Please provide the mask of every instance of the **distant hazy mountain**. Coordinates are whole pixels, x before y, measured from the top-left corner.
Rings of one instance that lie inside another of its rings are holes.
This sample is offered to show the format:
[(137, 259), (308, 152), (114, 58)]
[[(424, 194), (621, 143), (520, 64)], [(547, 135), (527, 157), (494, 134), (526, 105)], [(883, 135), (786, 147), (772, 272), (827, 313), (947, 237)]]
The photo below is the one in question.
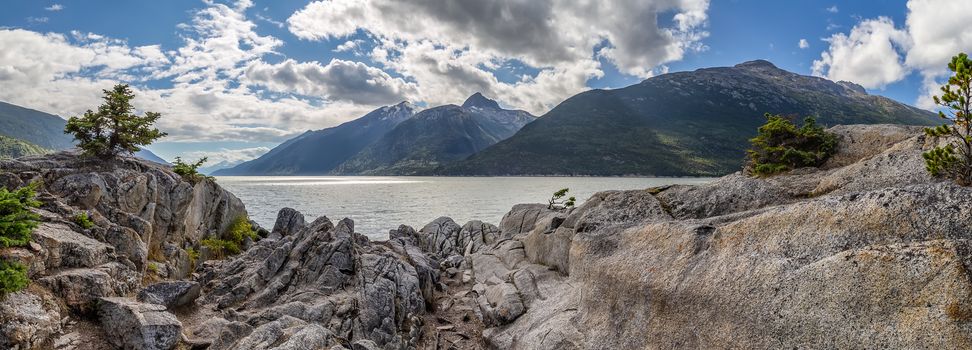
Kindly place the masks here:
[[(6, 136), (26, 142), (52, 151), (69, 149), (75, 147), (73, 137), (63, 132), (67, 121), (59, 116), (2, 102), (0, 102), (0, 136)], [(170, 164), (147, 149), (143, 149), (134, 156), (151, 161), (167, 165)]]
[(294, 175), (325, 174), (330, 172), (336, 167), (387, 133), (400, 123), (414, 115), (418, 108), (408, 103), (404, 102), (397, 105), (379, 108), (358, 119), (330, 128), (307, 132), (283, 143), (257, 159), (245, 162), (231, 168), (213, 171), (213, 175)]
[(44, 148), (25, 141), (5, 136), (0, 136), (0, 159), (4, 159), (19, 158), (25, 156), (46, 154), (51, 151)]
[(570, 174), (578, 175), (721, 175), (740, 170), (749, 138), (755, 135), (757, 127), (765, 122), (764, 113), (784, 114), (801, 120), (804, 116), (816, 116), (819, 123), (827, 125), (863, 123), (887, 123), (925, 125), (936, 125), (941, 122), (933, 113), (902, 104), (884, 97), (868, 95), (861, 86), (845, 82), (836, 83), (819, 77), (805, 76), (781, 70), (769, 62), (760, 60), (729, 67), (713, 68), (660, 75), (631, 86), (615, 90), (593, 90), (573, 96), (511, 137), (465, 160), (439, 169), (439, 174), (482, 175)]
[(537, 118), (524, 111), (501, 109), (497, 102), (476, 93), (468, 98), (462, 106), (446, 105), (425, 110), (401, 123), (392, 130), (335, 169), (335, 174), (402, 175), (411, 175), (428, 173), (440, 166), (466, 157), (509, 137), (522, 127)]

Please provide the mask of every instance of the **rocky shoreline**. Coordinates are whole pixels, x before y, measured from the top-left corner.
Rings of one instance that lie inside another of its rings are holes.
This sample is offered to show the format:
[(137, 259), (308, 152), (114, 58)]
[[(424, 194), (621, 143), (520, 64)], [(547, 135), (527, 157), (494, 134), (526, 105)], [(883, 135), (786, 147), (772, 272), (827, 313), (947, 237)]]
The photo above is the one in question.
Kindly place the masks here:
[[(29, 247), (3, 249), (0, 255), (29, 265), (32, 285), (0, 300), (0, 349), (486, 349), (706, 348), (971, 348), (972, 340), (972, 190), (927, 176), (920, 153), (934, 145), (917, 128), (889, 125), (852, 125), (830, 128), (840, 138), (838, 153), (823, 166), (762, 179), (733, 174), (703, 185), (600, 192), (572, 210), (552, 210), (541, 204), (518, 204), (496, 225), (473, 220), (463, 225), (442, 217), (417, 230), (405, 225), (390, 232), (388, 241), (373, 241), (355, 232), (352, 220), (308, 219), (294, 209), (281, 209), (273, 229), (266, 230), (238, 256), (210, 261), (206, 251), (194, 262), (189, 251), (203, 239), (225, 230), (232, 220), (246, 214), (242, 202), (210, 180), (188, 183), (161, 165), (127, 158), (108, 164), (88, 164), (69, 152), (0, 162), (0, 186), (15, 187), (41, 179), (42, 222)], [(85, 229), (70, 219), (81, 210), (91, 215), (95, 227)]]

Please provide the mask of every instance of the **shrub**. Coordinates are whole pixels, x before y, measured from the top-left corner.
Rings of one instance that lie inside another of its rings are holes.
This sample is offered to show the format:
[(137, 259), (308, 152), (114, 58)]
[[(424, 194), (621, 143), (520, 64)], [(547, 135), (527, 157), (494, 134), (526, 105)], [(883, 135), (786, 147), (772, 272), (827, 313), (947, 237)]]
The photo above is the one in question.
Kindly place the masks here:
[(146, 267), (147, 271), (157, 275), (159, 271), (159, 268), (157, 264), (153, 262), (149, 262)]
[(179, 175), (185, 180), (196, 185), (202, 178), (211, 179), (213, 178), (198, 173), (198, 168), (202, 166), (208, 159), (206, 156), (198, 160), (194, 163), (187, 163), (182, 160), (181, 157), (175, 157), (174, 164), (172, 170)]
[(576, 200), (576, 198), (572, 196), (565, 199), (564, 198), (570, 190), (567, 188), (563, 188), (563, 189), (556, 191), (548, 201), (548, 209), (564, 209), (574, 207)]
[(31, 232), (37, 227), (39, 216), (29, 211), (31, 207), (39, 207), (40, 203), (34, 199), (36, 195), (35, 191), (39, 184), (35, 182), (12, 192), (4, 188), (0, 188), (0, 248), (26, 245), (30, 240)]
[(949, 112), (939, 111), (939, 116), (951, 123), (932, 128), (926, 128), (925, 133), (929, 136), (937, 138), (949, 138), (948, 143), (944, 146), (939, 146), (923, 154), (927, 171), (934, 176), (940, 176), (948, 178), (963, 186), (972, 185), (972, 114), (972, 61), (964, 52), (953, 57), (947, 68), (954, 73), (945, 85), (940, 88), (942, 96), (933, 96), (934, 102)]
[(186, 248), (187, 257), (188, 255), (189, 269), (190, 271), (194, 271), (196, 266), (196, 264), (200, 256), (200, 255), (199, 251), (191, 247), (187, 249)]
[(94, 227), (94, 223), (86, 212), (79, 212), (73, 216), (73, 221), (84, 229), (89, 229)]
[(0, 260), (0, 296), (25, 289), (29, 282), (27, 275), (27, 268), (22, 264), (10, 261)]
[(818, 166), (824, 162), (836, 151), (837, 141), (836, 136), (825, 131), (823, 127), (817, 126), (814, 117), (806, 117), (802, 126), (798, 127), (782, 116), (766, 113), (767, 123), (760, 127), (756, 137), (749, 139), (753, 147), (747, 151), (748, 161), (745, 169), (747, 173), (756, 176), (767, 176), (801, 167)]
[(144, 116), (138, 116), (134, 114), (134, 108), (131, 103), (135, 95), (127, 84), (118, 84), (111, 90), (104, 90), (104, 103), (95, 111), (88, 110), (82, 116), (72, 117), (68, 120), (64, 132), (73, 135), (84, 154), (104, 158), (111, 158), (123, 152), (132, 153), (140, 150), (140, 146), (147, 145), (158, 139), (167, 135), (152, 126), (162, 115), (154, 112), (146, 112)]
[(238, 254), (242, 251), (241, 247), (247, 238), (255, 241), (259, 238), (258, 234), (253, 228), (246, 215), (235, 218), (222, 236), (222, 238), (214, 237), (203, 239), (200, 243), (211, 251), (215, 255), (217, 259), (222, 259), (229, 255), (234, 255)]

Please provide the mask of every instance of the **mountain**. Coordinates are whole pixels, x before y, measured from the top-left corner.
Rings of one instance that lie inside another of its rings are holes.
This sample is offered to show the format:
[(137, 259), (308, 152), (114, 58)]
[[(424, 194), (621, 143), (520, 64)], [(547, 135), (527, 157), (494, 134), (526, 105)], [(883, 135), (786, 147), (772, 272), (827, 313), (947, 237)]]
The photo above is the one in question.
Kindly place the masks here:
[(213, 175), (295, 175), (326, 174), (342, 163), (391, 130), (397, 125), (415, 114), (417, 107), (406, 102), (396, 105), (379, 108), (355, 120), (347, 122), (335, 127), (307, 132), (283, 143), (257, 159), (245, 162), (231, 168), (213, 171)]
[(511, 136), (523, 126), (535, 120), (534, 116), (524, 111), (502, 109), (497, 102), (476, 93), (468, 98), (461, 106), (451, 105), (441, 106), (425, 110), (401, 123), (392, 130), (335, 169), (334, 173), (341, 174), (393, 175), (415, 175), (428, 173), (438, 167), (467, 157)]
[[(59, 116), (3, 102), (0, 102), (0, 136), (6, 136), (38, 146), (46, 150), (45, 154), (52, 150), (65, 150), (75, 147), (73, 137), (63, 132), (67, 121)], [(166, 165), (170, 164), (150, 151), (144, 148), (133, 155), (146, 160)]]
[(884, 97), (870, 95), (859, 85), (792, 73), (778, 68), (768, 61), (757, 60), (730, 67), (711, 68), (659, 75), (632, 86), (614, 90), (592, 90), (571, 97), (512, 136), (464, 160), (438, 169), (437, 173), (445, 175), (621, 175), (710, 176), (727, 174), (739, 170), (743, 162), (748, 141), (765, 121), (764, 112), (790, 116), (796, 119), (814, 115), (822, 125), (891, 123), (895, 124), (936, 125), (942, 123), (933, 113), (899, 103)]
[(0, 136), (0, 159), (12, 159), (19, 158), (24, 156), (39, 155), (50, 153), (50, 150), (41, 147), (22, 140), (17, 139), (5, 136)]
[(73, 138), (63, 132), (66, 121), (58, 116), (18, 106), (0, 101), (0, 135), (15, 138), (50, 150), (60, 150), (74, 147)]

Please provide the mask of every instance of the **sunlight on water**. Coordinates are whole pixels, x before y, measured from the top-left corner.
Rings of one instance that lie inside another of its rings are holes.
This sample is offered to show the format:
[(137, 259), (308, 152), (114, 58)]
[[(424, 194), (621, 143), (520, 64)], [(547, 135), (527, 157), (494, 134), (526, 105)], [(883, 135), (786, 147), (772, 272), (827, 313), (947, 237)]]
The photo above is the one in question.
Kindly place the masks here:
[(334, 221), (347, 217), (355, 220), (355, 230), (374, 239), (387, 239), (387, 231), (405, 223), (418, 229), (439, 216), (449, 216), (461, 225), (470, 220), (478, 219), (497, 225), (504, 214), (516, 203), (543, 203), (558, 189), (567, 187), (578, 200), (579, 205), (597, 191), (639, 189), (672, 184), (696, 184), (712, 181), (706, 178), (608, 178), (586, 177), (362, 177), (308, 176), (286, 177), (261, 176), (257, 177), (217, 177), (218, 183), (239, 197), (245, 204), (252, 218), (268, 229), (272, 228), (277, 212), (284, 207), (291, 207), (302, 212), (308, 222), (322, 214)]

